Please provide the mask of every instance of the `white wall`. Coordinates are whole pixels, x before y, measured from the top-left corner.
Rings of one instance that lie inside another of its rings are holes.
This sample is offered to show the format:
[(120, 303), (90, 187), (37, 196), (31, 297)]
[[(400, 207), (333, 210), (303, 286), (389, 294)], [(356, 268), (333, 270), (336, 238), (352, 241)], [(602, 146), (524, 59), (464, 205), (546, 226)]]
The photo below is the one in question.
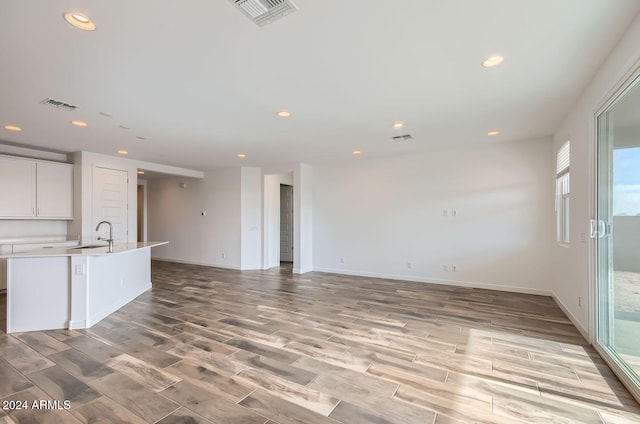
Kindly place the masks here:
[(260, 168), (241, 167), (241, 199), (240, 203), (241, 223), (241, 269), (245, 270), (256, 269), (262, 269), (262, 173)]
[(293, 272), (302, 274), (314, 270), (313, 253), (314, 248), (313, 227), (313, 189), (312, 168), (309, 164), (299, 163), (293, 173), (294, 186), (294, 255)]
[[(571, 243), (568, 248), (558, 246), (555, 242), (551, 246), (553, 271), (552, 276), (552, 290), (557, 301), (574, 323), (589, 339), (593, 336), (594, 286), (591, 257), (595, 243), (588, 238), (589, 220), (595, 216), (594, 206), (595, 202), (593, 182), (594, 174), (595, 129), (594, 117), (597, 110), (613, 93), (623, 78), (634, 66), (640, 58), (640, 15), (634, 21), (618, 45), (607, 59), (575, 105), (554, 134), (554, 153), (567, 140), (571, 140), (571, 214), (570, 219)], [(582, 306), (578, 306), (578, 296), (582, 299)]]
[(280, 179), (278, 175), (264, 175), (264, 204), (263, 215), (264, 221), (263, 226), (264, 230), (263, 243), (264, 260), (263, 267), (265, 269), (280, 266)]
[[(451, 283), (532, 293), (549, 294), (549, 249), (553, 216), (553, 175), (550, 138), (401, 157), (378, 159), (354, 158), (349, 162), (313, 165), (313, 265), (315, 270), (431, 282)], [(450, 271), (443, 271), (442, 265), (447, 265)], [(456, 272), (451, 271), (452, 264), (458, 268)]]
[(31, 220), (0, 220), (0, 239), (27, 237), (37, 237), (41, 236), (50, 237), (62, 237), (67, 235), (67, 221)]
[[(153, 248), (154, 258), (228, 268), (241, 269), (241, 168), (226, 168), (205, 173), (204, 179), (194, 179), (175, 177), (148, 180), (148, 240), (169, 241), (168, 245)], [(186, 183), (186, 188), (181, 188), (179, 183)]]

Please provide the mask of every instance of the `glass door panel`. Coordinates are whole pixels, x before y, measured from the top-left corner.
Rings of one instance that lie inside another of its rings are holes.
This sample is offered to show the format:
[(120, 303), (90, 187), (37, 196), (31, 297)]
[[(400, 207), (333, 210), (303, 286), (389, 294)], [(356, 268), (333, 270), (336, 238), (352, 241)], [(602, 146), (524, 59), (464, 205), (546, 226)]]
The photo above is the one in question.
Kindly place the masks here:
[(596, 345), (628, 385), (636, 388), (636, 394), (640, 392), (640, 85), (637, 80), (597, 119), (597, 218), (592, 231), (596, 235), (597, 247), (596, 297), (597, 301), (596, 332)]

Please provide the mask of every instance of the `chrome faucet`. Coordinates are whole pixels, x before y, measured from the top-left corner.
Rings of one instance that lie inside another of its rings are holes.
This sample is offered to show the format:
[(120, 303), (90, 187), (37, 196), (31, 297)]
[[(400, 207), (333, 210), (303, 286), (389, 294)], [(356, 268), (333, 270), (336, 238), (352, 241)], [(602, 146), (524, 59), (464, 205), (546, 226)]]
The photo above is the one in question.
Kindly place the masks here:
[(96, 227), (96, 231), (98, 231), (101, 225), (104, 224), (108, 224), (109, 226), (109, 238), (107, 239), (100, 237), (99, 236), (97, 240), (106, 241), (108, 242), (108, 252), (111, 253), (113, 252), (113, 226), (111, 222), (107, 221), (100, 221)]

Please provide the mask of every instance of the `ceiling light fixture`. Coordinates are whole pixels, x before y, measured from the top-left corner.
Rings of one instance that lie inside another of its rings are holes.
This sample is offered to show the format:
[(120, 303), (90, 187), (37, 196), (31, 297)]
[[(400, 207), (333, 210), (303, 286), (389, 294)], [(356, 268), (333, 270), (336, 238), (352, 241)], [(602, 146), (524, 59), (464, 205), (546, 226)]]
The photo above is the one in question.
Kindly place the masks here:
[(352, 154), (356, 155), (360, 155), (361, 153), (361, 151), (359, 150), (356, 150), (352, 151)]
[(500, 134), (500, 131), (496, 130), (492, 131), (491, 131), (486, 134), (489, 136), (496, 136)]
[(404, 127), (404, 122), (398, 121), (396, 122), (392, 125), (394, 127), (392, 128), (398, 129)]
[(137, 173), (138, 175), (142, 175), (146, 173), (142, 170), (138, 170)]
[(281, 117), (286, 118), (290, 117), (290, 112), (286, 110), (282, 110), (277, 112), (277, 116)]
[(79, 127), (86, 127), (87, 125), (87, 123), (82, 121), (74, 120), (70, 122), (72, 124)]
[(500, 64), (504, 61), (504, 57), (499, 55), (494, 55), (487, 58), (482, 62), (482, 66), (487, 68), (490, 67), (494, 67)]
[(21, 131), (21, 127), (16, 126), (12, 125), (5, 125), (4, 128), (5, 129), (9, 131), (12, 131), (17, 132)]
[(117, 153), (121, 155), (128, 155), (129, 152), (126, 150), (118, 150)]
[(240, 158), (246, 158), (246, 154), (237, 154), (237, 157)]
[(73, 26), (82, 30), (88, 31), (92, 31), (96, 29), (96, 25), (85, 15), (81, 13), (77, 12), (68, 12), (63, 15), (66, 21)]

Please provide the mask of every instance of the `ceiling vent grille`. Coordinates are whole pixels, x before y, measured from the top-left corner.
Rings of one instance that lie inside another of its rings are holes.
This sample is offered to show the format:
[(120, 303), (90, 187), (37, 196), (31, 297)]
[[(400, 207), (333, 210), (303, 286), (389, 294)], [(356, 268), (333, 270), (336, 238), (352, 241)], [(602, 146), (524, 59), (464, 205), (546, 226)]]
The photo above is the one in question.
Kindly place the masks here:
[(409, 134), (404, 134), (406, 135), (401, 135), (392, 137), (392, 141), (394, 142), (398, 142), (407, 141), (413, 140), (413, 136)]
[(74, 105), (61, 101), (50, 98), (43, 99), (40, 103), (60, 109), (68, 111), (72, 111), (76, 110), (79, 106)]
[(255, 23), (259, 26), (263, 26), (268, 24), (289, 14), (298, 10), (297, 6), (290, 0), (229, 0)]

